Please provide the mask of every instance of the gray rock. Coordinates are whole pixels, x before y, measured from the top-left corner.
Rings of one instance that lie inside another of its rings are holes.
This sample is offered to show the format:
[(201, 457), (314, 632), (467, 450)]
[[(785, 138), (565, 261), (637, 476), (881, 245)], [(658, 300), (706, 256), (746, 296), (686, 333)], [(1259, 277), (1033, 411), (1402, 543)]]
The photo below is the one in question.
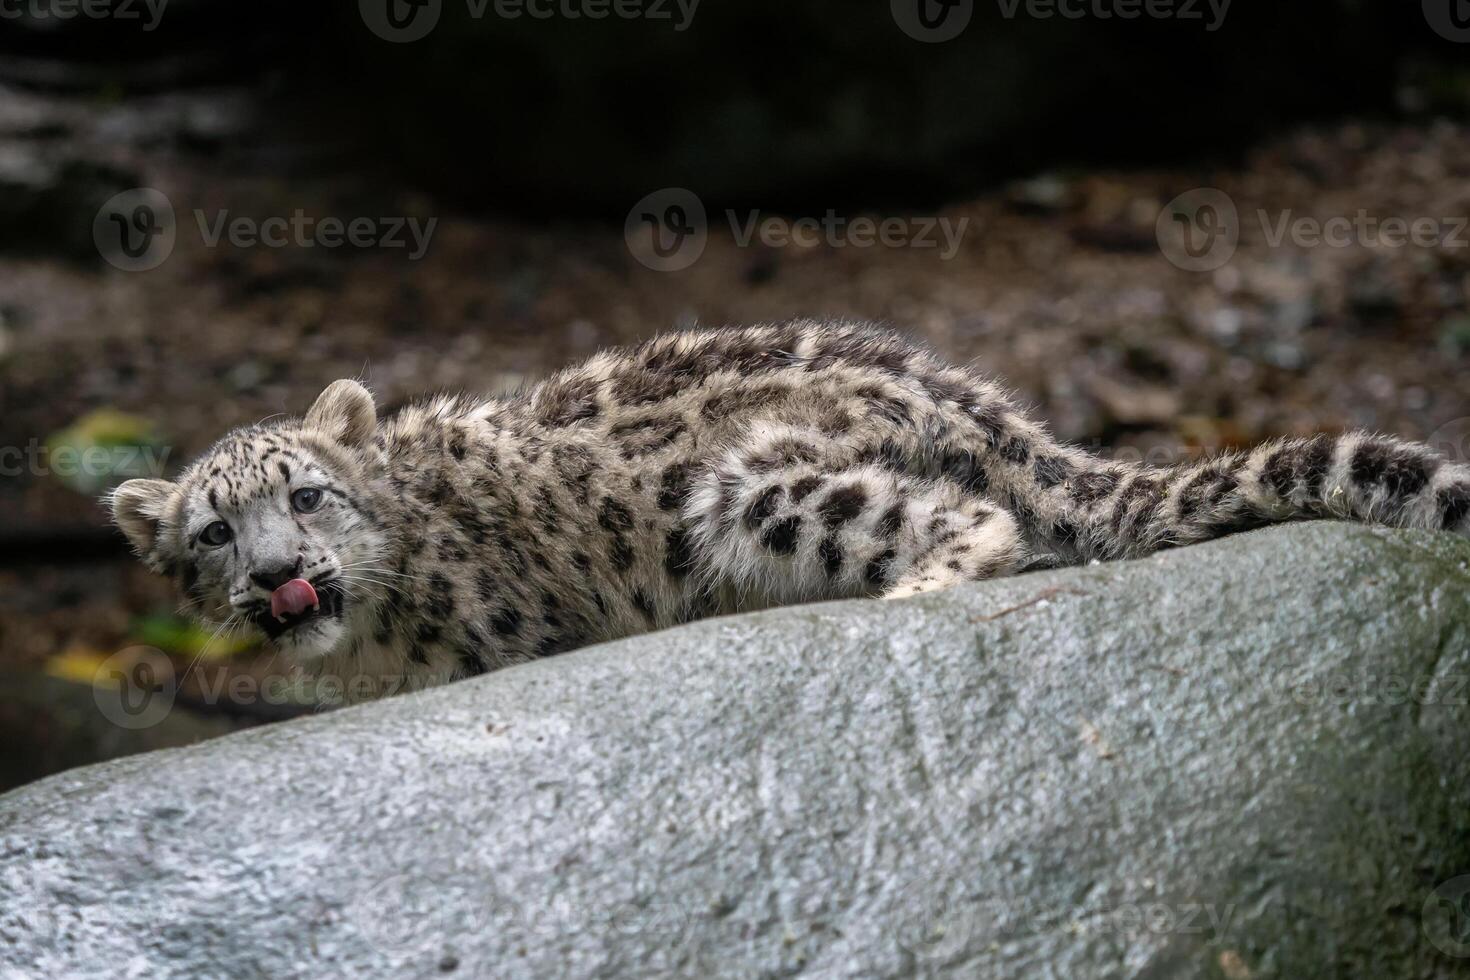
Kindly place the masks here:
[(1465, 976), (1470, 948), (1463, 915), (1470, 873), (1470, 545), (1447, 537), (1318, 524), (1261, 532), (1133, 563), (1027, 576), (900, 603), (842, 603), (719, 620), (596, 648), (439, 689), (62, 774), (0, 798), (0, 959), (26, 976), (778, 976)]

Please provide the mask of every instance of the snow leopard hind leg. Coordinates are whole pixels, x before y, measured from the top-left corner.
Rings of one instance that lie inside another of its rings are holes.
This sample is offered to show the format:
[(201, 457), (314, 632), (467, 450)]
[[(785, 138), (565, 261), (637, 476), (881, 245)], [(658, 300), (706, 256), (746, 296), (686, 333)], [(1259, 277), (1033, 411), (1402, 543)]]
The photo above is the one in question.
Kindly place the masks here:
[(1009, 574), (1027, 558), (1019, 525), (1007, 509), (965, 491), (951, 479), (912, 477), (877, 464), (849, 462), (841, 452), (828, 458), (809, 442), (788, 444), (788, 454), (770, 446), (731, 454), (696, 484), (686, 512), (691, 519), (690, 540), (713, 587), (735, 591), (745, 607), (856, 597), (898, 598)]

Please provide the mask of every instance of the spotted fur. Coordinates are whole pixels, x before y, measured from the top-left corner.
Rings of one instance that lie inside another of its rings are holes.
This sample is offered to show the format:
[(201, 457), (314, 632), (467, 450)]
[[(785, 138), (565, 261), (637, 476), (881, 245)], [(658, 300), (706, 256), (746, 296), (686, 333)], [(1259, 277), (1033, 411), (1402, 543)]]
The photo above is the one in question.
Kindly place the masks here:
[[(113, 496), (115, 517), (147, 564), (173, 576), (202, 616), (261, 623), (271, 584), (284, 574), (308, 577), (328, 599), (321, 616), (276, 638), (297, 662), (339, 675), (370, 678), (355, 696), (442, 682), (715, 613), (838, 597), (900, 597), (1006, 574), (1028, 565), (1133, 557), (1275, 521), (1325, 516), (1465, 533), (1470, 516), (1470, 472), (1417, 445), (1361, 433), (1277, 442), (1163, 470), (1110, 462), (1057, 443), (995, 384), (884, 331), (846, 323), (803, 323), (678, 333), (594, 357), (507, 399), (439, 397), (379, 420), (367, 390), (350, 380), (331, 385), (302, 420), (275, 420), (231, 432), (173, 482), (131, 480)], [(325, 491), (319, 511), (294, 514), (291, 494), (305, 485)], [(200, 532), (217, 520), (233, 529), (229, 545), (208, 548)]]

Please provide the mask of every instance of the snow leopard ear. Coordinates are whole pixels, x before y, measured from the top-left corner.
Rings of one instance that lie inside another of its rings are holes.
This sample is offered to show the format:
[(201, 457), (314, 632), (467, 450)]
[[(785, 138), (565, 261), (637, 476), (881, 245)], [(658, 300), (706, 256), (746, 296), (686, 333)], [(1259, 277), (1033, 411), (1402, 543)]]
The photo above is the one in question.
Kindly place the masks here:
[(123, 483), (110, 494), (110, 504), (114, 521), (130, 542), (141, 559), (154, 570), (161, 570), (161, 563), (154, 551), (160, 529), (174, 501), (179, 488), (171, 482), (153, 479), (133, 479)]
[(334, 382), (323, 391), (307, 413), (305, 420), (308, 426), (321, 430), (337, 441), (354, 448), (364, 445), (372, 438), (376, 427), (376, 410), (372, 396), (364, 386), (354, 380), (344, 379)]

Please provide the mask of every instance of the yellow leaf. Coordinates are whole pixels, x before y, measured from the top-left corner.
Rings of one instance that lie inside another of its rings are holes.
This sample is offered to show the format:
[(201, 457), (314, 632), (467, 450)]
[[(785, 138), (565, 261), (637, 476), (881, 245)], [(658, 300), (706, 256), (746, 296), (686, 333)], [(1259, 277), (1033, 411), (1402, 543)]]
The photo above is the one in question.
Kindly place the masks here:
[(45, 664), (44, 673), (60, 679), (91, 685), (98, 682), (106, 686), (109, 682), (106, 675), (100, 670), (108, 655), (98, 651), (82, 647), (71, 647), (59, 654), (52, 656)]

